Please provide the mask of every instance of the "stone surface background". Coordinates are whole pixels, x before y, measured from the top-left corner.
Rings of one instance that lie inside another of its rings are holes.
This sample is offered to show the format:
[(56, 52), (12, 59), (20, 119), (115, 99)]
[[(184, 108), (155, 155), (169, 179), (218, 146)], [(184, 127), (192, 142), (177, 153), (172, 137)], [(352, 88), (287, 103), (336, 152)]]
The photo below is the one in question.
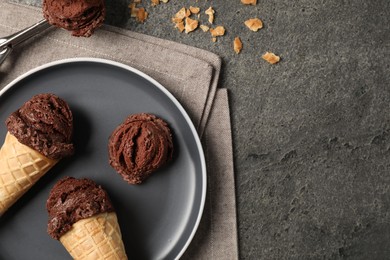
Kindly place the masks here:
[[(244, 6), (237, 0), (171, 0), (166, 4), (150, 7), (150, 0), (143, 0), (143, 5), (150, 14), (145, 24), (139, 24), (130, 17), (127, 0), (106, 0), (108, 10), (106, 23), (138, 32), (202, 48), (220, 55), (223, 60), (223, 70), (219, 86), (228, 88), (231, 106), (236, 174), (240, 259), (387, 259), (390, 254), (390, 116), (390, 0), (369, 1), (355, 0), (290, 0), (270, 1), (258, 0), (257, 6)], [(224, 25), (227, 33), (214, 44), (210, 35), (199, 30), (189, 34), (181, 33), (174, 29), (170, 18), (182, 7), (199, 6), (203, 10), (200, 20), (206, 23), (207, 18), (203, 11), (211, 6), (216, 10), (215, 25)], [(255, 17), (262, 19), (265, 27), (257, 32), (248, 31), (243, 21)], [(283, 58), (278, 65), (270, 65), (260, 58), (265, 51), (273, 51)], [(237, 36), (241, 37), (243, 48), (241, 55), (235, 54), (232, 47), (233, 38)], [(19, 3), (40, 6), (42, 0), (12, 0)]]

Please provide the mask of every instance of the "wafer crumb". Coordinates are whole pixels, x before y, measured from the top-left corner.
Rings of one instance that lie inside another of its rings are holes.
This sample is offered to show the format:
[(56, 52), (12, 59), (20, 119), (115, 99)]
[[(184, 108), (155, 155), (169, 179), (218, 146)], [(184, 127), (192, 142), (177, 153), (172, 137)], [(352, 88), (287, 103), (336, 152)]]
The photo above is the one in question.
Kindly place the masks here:
[(172, 22), (177, 23), (179, 23), (183, 21), (183, 18), (173, 17), (172, 20)]
[(168, 3), (169, 0), (160, 0), (164, 3)]
[(263, 23), (260, 19), (256, 18), (252, 18), (254, 19), (249, 19), (245, 21), (245, 25), (251, 30), (253, 31), (257, 31), (262, 28), (263, 28)]
[(187, 14), (187, 9), (184, 7), (178, 11), (175, 15), (174, 17), (178, 19), (185, 19), (183, 18), (190, 16), (188, 15)]
[(204, 25), (200, 25), (200, 29), (201, 28), (203, 32), (205, 32), (209, 31), (210, 28), (208, 26)]
[(137, 7), (136, 9), (136, 3), (134, 2), (130, 4), (128, 5), (130, 6), (128, 6), (130, 10), (130, 16), (134, 18), (137, 17), (138, 9)]
[(144, 22), (147, 18), (148, 17), (148, 13), (144, 10), (146, 9), (142, 7), (140, 8), (138, 8), (136, 20), (141, 23), (145, 23)]
[(145, 10), (145, 8), (141, 7), (138, 8), (137, 5), (141, 3), (141, 0), (133, 0), (133, 2), (128, 5), (128, 6), (130, 10), (130, 17), (135, 18), (136, 18), (136, 21), (140, 23), (144, 23), (148, 16), (148, 14)]
[(191, 12), (188, 8), (186, 11), (186, 17), (187, 17), (191, 16)]
[(241, 0), (241, 4), (242, 3), (246, 5), (256, 5), (257, 4), (257, 0)]
[(271, 52), (266, 52), (266, 53), (262, 55), (262, 58), (271, 64), (275, 64), (279, 62), (280, 61), (280, 57)]
[(212, 39), (212, 42), (216, 42), (217, 40), (216, 36), (215, 38), (214, 36)]
[(241, 52), (242, 48), (242, 43), (239, 37), (235, 37), (233, 44), (234, 51), (238, 54)]
[(215, 12), (213, 8), (211, 7), (210, 7), (205, 11), (205, 15), (206, 13), (209, 17), (208, 20), (210, 24), (213, 24), (214, 20), (214, 14)]
[(213, 29), (214, 28), (210, 28), (210, 32), (213, 37), (220, 36), (224, 35), (225, 33), (225, 28), (222, 26), (218, 26), (216, 27)]
[(188, 33), (193, 31), (197, 28), (199, 23), (198, 22), (197, 20), (192, 19), (188, 17), (185, 20), (185, 33), (187, 33), (188, 35)]
[(190, 6), (189, 9), (191, 12), (191, 13), (196, 14), (198, 14), (200, 12), (200, 8), (198, 7), (196, 7)]
[(155, 6), (160, 4), (160, 0), (151, 0), (151, 6)]
[(179, 22), (175, 24), (175, 28), (176, 28), (181, 32), (183, 32), (185, 29), (184, 22), (182, 21), (180, 22)]

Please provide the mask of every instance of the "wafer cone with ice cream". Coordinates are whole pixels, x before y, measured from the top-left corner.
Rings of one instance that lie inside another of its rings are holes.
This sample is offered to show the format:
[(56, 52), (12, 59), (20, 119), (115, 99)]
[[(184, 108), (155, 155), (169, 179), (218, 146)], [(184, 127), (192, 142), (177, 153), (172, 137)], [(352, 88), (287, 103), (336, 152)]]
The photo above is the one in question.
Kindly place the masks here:
[(79, 220), (73, 224), (71, 229), (68, 232), (61, 236), (59, 240), (74, 259), (89, 259), (93, 260), (98, 259), (127, 259), (126, 253), (123, 245), (121, 233), (116, 214), (117, 213), (111, 212), (109, 213), (102, 213), (85, 219)]
[(52, 189), (49, 195), (46, 205), (49, 217), (48, 226), (48, 233), (51, 237), (60, 241), (74, 259), (127, 259), (127, 258), (116, 213), (106, 191), (99, 185), (89, 179), (78, 179), (71, 177), (66, 177), (57, 182)]
[(44, 156), (38, 152), (25, 145), (20, 143), (14, 136), (9, 133), (7, 133), (4, 143), (0, 151), (0, 216), (13, 204), (50, 169), (59, 161), (57, 160), (51, 159)]
[(72, 114), (67, 103), (58, 97), (52, 94), (39, 94), (34, 96), (8, 117), (5, 122), (8, 130), (4, 143), (0, 151), (0, 216), (26, 192), (61, 159), (73, 154), (73, 145), (71, 142), (73, 127), (73, 119)]

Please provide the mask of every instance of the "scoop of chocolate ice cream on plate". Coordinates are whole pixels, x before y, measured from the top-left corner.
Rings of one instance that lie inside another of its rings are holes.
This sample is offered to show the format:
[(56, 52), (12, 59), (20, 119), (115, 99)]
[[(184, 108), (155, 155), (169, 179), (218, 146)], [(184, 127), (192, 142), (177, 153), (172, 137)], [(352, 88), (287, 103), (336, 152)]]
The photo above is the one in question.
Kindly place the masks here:
[(108, 146), (109, 152), (109, 164), (122, 176), (124, 180), (131, 184), (140, 184), (145, 180), (155, 171), (163, 166), (172, 159), (173, 151), (172, 133), (167, 123), (163, 120), (154, 115), (146, 113), (141, 113), (128, 116), (123, 123), (118, 126), (113, 132), (110, 137)]

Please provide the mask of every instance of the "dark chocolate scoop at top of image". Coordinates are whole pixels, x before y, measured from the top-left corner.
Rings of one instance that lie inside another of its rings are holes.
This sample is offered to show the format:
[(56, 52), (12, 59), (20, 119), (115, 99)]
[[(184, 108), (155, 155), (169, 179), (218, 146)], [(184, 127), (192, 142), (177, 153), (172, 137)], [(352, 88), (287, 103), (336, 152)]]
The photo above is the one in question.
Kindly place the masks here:
[(113, 132), (110, 137), (108, 146), (109, 154), (109, 164), (122, 176), (124, 180), (131, 184), (140, 184), (151, 175), (151, 173), (160, 168), (172, 159), (173, 151), (172, 133), (167, 123), (153, 114), (141, 113), (128, 116), (123, 123), (118, 126)]
[(95, 30), (103, 24), (106, 14), (106, 10), (104, 0), (44, 0), (42, 4), (43, 15), (49, 23), (55, 26), (71, 31), (73, 36), (79, 36), (88, 37), (92, 35)]

